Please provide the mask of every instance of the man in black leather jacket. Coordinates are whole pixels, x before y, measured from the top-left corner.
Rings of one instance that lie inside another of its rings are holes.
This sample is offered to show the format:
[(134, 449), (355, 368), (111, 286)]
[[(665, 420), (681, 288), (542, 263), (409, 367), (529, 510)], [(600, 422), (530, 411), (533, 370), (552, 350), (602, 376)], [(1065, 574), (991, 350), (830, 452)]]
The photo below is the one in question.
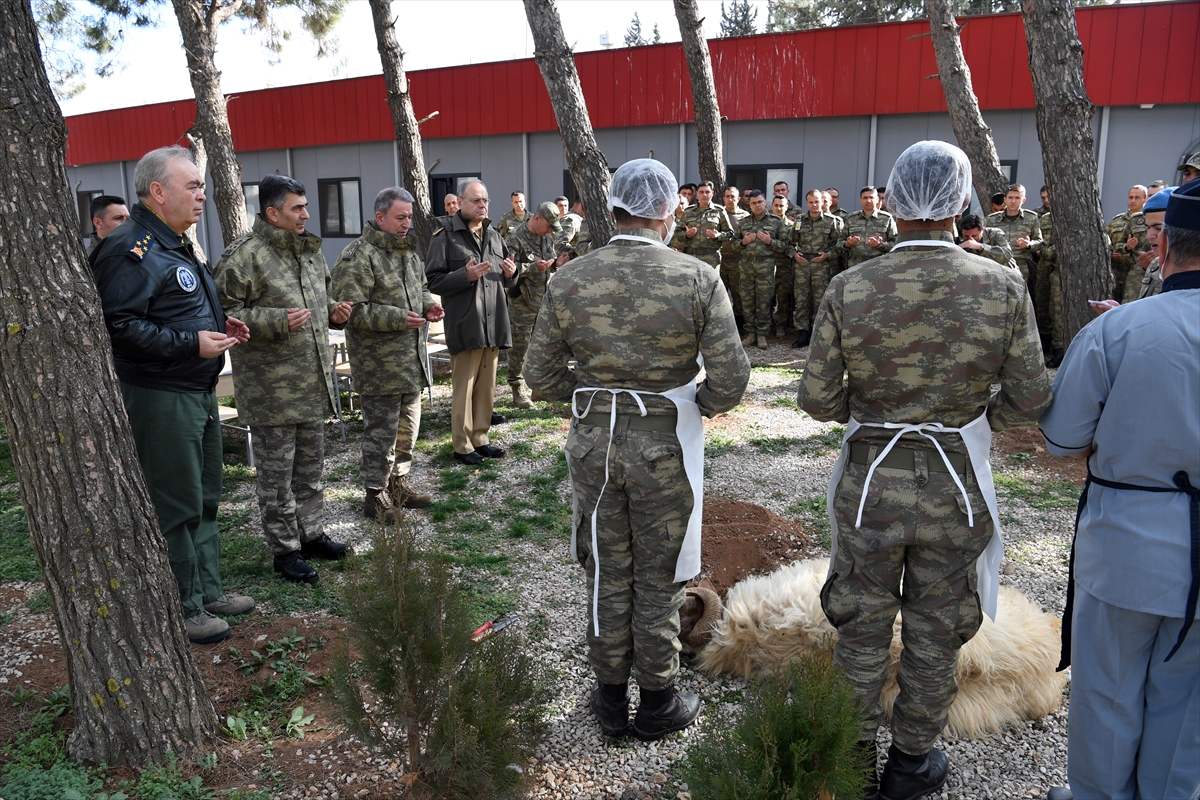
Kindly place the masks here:
[(128, 220), (106, 237), (90, 259), (113, 349), (115, 366), (140, 461), (180, 591), (188, 637), (193, 643), (213, 643), (229, 636), (229, 624), (216, 615), (245, 614), (255, 606), (251, 598), (224, 592), (219, 567), (220, 543), (216, 516), (222, 485), (222, 445), (215, 388), (226, 351), (249, 337), (245, 324), (222, 313), (211, 276), (184, 232), (199, 219), (205, 200), (203, 178), (186, 150), (176, 146), (151, 151), (138, 163), (133, 177), (138, 198)]

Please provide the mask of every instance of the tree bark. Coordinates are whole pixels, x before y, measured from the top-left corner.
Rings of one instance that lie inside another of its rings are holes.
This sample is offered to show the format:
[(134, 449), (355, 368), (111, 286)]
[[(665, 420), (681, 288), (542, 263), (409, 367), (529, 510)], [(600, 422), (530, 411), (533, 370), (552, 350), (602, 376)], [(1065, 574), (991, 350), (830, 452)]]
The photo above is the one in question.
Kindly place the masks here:
[(1073, 0), (1022, 0), (1022, 12), (1036, 104), (1036, 120), (1048, 190), (1053, 203), (1052, 223), (1063, 295), (1065, 335), (1068, 342), (1095, 317), (1086, 300), (1108, 298), (1112, 292), (1111, 261), (1106, 242), (1106, 227), (1100, 201), (1092, 124), (1094, 108), (1086, 92), (1083, 75), (1083, 47), (1078, 35)]
[(391, 13), (391, 0), (370, 0), (378, 50), (381, 58), (388, 95), (388, 102), (397, 139), (404, 186), (414, 197), (414, 227), (423, 252), (427, 252), (433, 229), (432, 205), (419, 128), (412, 105), (407, 77), (403, 64), (404, 52), (398, 43), (394, 28), (395, 20)]
[(949, 0), (925, 0), (938, 70), (953, 130), (959, 145), (967, 155), (972, 165), (973, 185), (986, 214), (990, 208), (989, 199), (993, 194), (1004, 192), (1009, 182), (1003, 174), (990, 128), (983, 119), (972, 84), (970, 70), (965, 58), (953, 9)]
[(0, 39), (5, 69), (0, 71), (0, 198), (4, 211), (0, 216), (0, 398), (33, 545), (41, 566), (67, 664), (76, 722), (67, 745), (71, 757), (93, 763), (137, 765), (164, 758), (168, 750), (188, 759), (200, 755), (216, 734), (217, 720), (185, 635), (178, 589), (145, 485), (116, 379), (100, 304), (77, 232), (77, 217), (68, 187), (64, 158), (66, 128), (40, 58), (36, 29), (28, 0), (0, 0), (0, 13), (6, 21)]
[(241, 168), (235, 155), (225, 98), (221, 91), (220, 74), (215, 65), (215, 56), (218, 26), (235, 12), (241, 3), (237, 0), (232, 4), (224, 5), (218, 0), (207, 3), (202, 0), (172, 0), (184, 47), (197, 110), (195, 125), (203, 142), (209, 161), (208, 166), (213, 182), (212, 192), (225, 245), (250, 230), (245, 215), (245, 201), (241, 183)]
[[(697, 134), (699, 168), (701, 179), (712, 182), (717, 192), (721, 191), (726, 181), (722, 142), (721, 119), (708, 46), (704, 36), (696, 0), (674, 0), (675, 11), (679, 26), (692, 89), (694, 112)], [(685, 176), (679, 175), (680, 183), (685, 182)]]
[(615, 231), (615, 224), (607, 205), (610, 176), (606, 159), (596, 143), (571, 50), (566, 41), (559, 16), (553, 0), (524, 0), (527, 18), (535, 44), (535, 57), (551, 100), (572, 178), (581, 195), (594, 247), (605, 246)]

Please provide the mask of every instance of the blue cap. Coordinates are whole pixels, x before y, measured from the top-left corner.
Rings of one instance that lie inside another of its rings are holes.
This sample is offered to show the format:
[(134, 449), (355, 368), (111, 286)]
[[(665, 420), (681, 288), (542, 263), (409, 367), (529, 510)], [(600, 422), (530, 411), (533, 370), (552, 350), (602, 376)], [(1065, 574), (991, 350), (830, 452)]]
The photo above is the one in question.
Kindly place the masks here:
[(1164, 224), (1166, 227), (1179, 228), (1194, 231), (1200, 231), (1200, 177), (1180, 186), (1169, 198)]
[(1179, 188), (1178, 186), (1173, 186), (1162, 189), (1147, 199), (1142, 210), (1143, 213), (1158, 212), (1165, 212), (1167, 208), (1169, 196)]

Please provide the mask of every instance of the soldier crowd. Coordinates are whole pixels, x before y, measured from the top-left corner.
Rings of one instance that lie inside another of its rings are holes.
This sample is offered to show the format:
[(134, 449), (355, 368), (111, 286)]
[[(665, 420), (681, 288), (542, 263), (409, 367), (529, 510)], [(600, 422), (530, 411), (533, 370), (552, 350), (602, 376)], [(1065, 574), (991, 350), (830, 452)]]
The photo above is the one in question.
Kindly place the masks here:
[[(364, 230), (329, 269), (308, 219), (305, 187), (290, 177), (270, 174), (258, 184), (262, 211), (210, 270), (186, 234), (204, 207), (204, 180), (185, 149), (170, 146), (146, 154), (133, 174), (139, 202), (130, 211), (119, 197), (98, 198), (92, 210), (100, 242), (90, 252), (126, 410), (176, 578), (190, 641), (209, 644), (230, 635), (226, 618), (250, 612), (255, 601), (222, 588), (216, 515), (221, 489), (221, 439), (214, 387), (227, 352), (232, 361), (238, 415), (250, 429), (263, 531), (277, 572), (288, 581), (317, 582), (313, 561), (343, 559), (351, 549), (324, 533), (324, 423), (335, 411), (338, 388), (328, 355), (330, 329), (343, 329), (364, 424), (360, 470), (365, 517), (395, 523), (398, 507), (423, 508), (433, 500), (407, 483), (420, 426), (422, 390), (432, 385), (428, 326), (443, 321), (451, 365), (453, 458), (470, 466), (506, 453), (489, 442), (500, 350), (508, 351), (508, 381), (517, 409), (544, 399), (572, 404), (566, 448), (575, 503), (571, 553), (587, 575), (589, 661), (597, 680), (588, 699), (605, 735), (655, 740), (695, 722), (701, 701), (675, 688), (684, 585), (700, 571), (704, 417), (732, 410), (749, 384), (748, 348), (767, 348), (767, 336), (797, 331), (794, 347), (811, 347), (797, 401), (810, 416), (847, 425), (828, 495), (834, 546), (821, 607), (839, 634), (834, 654), (863, 709), (862, 758), (873, 769), (894, 618), (903, 610), (903, 646), (889, 752), (864, 797), (915, 800), (945, 783), (948, 759), (934, 747), (954, 698), (956, 653), (994, 610), (1002, 545), (989, 453), (991, 430), (1041, 422), (1052, 452), (1085, 456), (1104, 445), (1106, 458), (1088, 462), (1092, 491), (1176, 493), (1121, 527), (1118, 499), (1108, 498), (1100, 524), (1081, 507), (1075, 631), (1076, 682), (1071, 703), (1071, 783), (1084, 797), (1166, 796), (1200, 782), (1200, 745), (1190, 728), (1200, 714), (1200, 642), (1186, 638), (1200, 586), (1200, 493), (1188, 481), (1200, 443), (1200, 336), (1196, 300), (1200, 277), (1200, 180), (1177, 190), (1131, 189), (1128, 210), (1109, 225), (1115, 294), (1097, 312), (1161, 293), (1164, 298), (1097, 319), (1064, 356), (1061, 297), (1045, 187), (1038, 212), (1024, 210), (1025, 188), (1012, 184), (986, 219), (968, 213), (970, 166), (960, 149), (923, 141), (904, 151), (885, 190), (865, 185), (853, 214), (840, 208), (837, 189), (811, 189), (798, 207), (784, 181), (764, 192), (727, 185), (718, 206), (712, 182), (679, 186), (669, 169), (651, 158), (627, 162), (612, 176), (608, 207), (619, 230), (607, 246), (593, 250), (583, 209), (562, 196), (528, 209), (522, 192), (493, 227), (487, 186), (471, 179), (449, 195), (425, 255), (411, 238), (414, 197), (399, 186), (380, 191)], [(1151, 396), (1167, 425), (1151, 451), (1116, 443), (1105, 404), (1138, 403)], [(1129, 559), (1147, 553), (1163, 578), (1145, 592), (1104, 579), (1104, 537), (1120, 536)], [(1178, 360), (1179, 381), (1120, 365), (1122, 335)], [(1103, 656), (1104, 640), (1137, 635), (1144, 642), (1142, 655)], [(1179, 660), (1165, 670), (1147, 660), (1166, 644)], [(1102, 706), (1117, 691), (1128, 703), (1113, 721)], [(630, 680), (640, 685), (640, 705), (630, 721)], [(1188, 180), (1200, 174), (1199, 153), (1183, 164)], [(1150, 518), (1164, 522), (1166, 533), (1143, 534)], [(1191, 508), (1191, 550), (1179, 535)], [(1046, 364), (1063, 366), (1052, 390)], [(1163, 487), (1159, 468), (1179, 471)]]

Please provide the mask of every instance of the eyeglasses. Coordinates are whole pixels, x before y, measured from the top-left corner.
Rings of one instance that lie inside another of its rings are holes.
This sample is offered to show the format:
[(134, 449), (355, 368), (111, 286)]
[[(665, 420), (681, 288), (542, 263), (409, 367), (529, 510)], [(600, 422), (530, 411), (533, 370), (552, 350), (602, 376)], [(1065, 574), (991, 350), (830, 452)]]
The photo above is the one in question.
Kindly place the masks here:
[(487, 205), (490, 202), (488, 198), (467, 198), (464, 202), (475, 204)]

